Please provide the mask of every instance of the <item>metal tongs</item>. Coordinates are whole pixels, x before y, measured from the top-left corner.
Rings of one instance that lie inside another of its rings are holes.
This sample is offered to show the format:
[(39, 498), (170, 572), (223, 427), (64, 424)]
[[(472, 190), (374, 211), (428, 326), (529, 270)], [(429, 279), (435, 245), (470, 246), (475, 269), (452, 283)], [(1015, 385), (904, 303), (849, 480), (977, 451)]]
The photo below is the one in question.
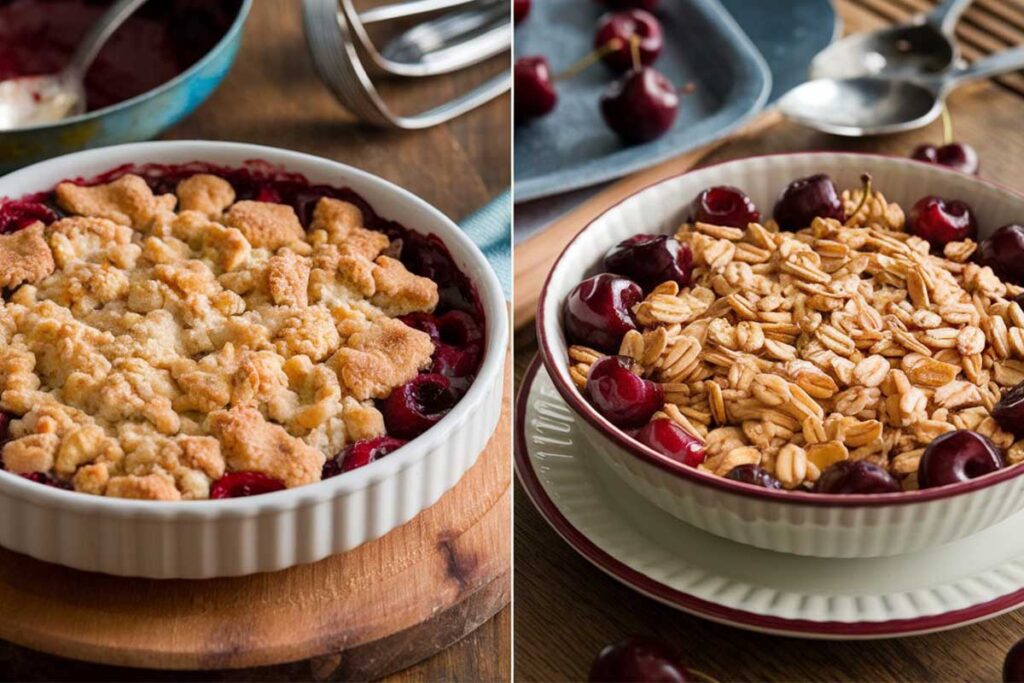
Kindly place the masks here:
[[(419, 129), (441, 124), (483, 104), (511, 89), (511, 76), (507, 70), (471, 90), (432, 109), (411, 115), (398, 115), (389, 108), (377, 90), (366, 66), (371, 65), (380, 73), (409, 77), (427, 77), (461, 70), (511, 48), (512, 29), (506, 0), (415, 0), (382, 6), (359, 13), (350, 0), (303, 0), (303, 13), (306, 36), (315, 65), (322, 78), (344, 105), (363, 121), (385, 128)], [(378, 49), (367, 32), (366, 26), (445, 10), (452, 10), (417, 24)], [(368, 58), (369, 64), (364, 64), (360, 49)]]

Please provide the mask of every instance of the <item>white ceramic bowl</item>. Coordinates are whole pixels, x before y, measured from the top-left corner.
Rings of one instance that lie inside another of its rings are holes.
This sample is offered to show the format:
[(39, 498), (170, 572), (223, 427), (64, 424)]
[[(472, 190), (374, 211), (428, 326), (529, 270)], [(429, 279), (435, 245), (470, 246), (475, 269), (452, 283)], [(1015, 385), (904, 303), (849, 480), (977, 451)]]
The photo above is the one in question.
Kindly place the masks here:
[(746, 191), (764, 213), (770, 213), (779, 192), (792, 180), (819, 172), (831, 175), (840, 188), (859, 187), (861, 172), (872, 173), (875, 188), (907, 209), (920, 197), (930, 194), (966, 200), (976, 211), (983, 235), (1006, 223), (1024, 221), (1024, 197), (972, 176), (908, 159), (844, 153), (804, 153), (758, 157), (723, 163), (668, 179), (637, 192), (590, 223), (565, 249), (549, 275), (539, 303), (537, 322), (542, 359), (559, 392), (582, 419), (583, 433), (595, 451), (633, 489), (682, 521), (735, 541), (777, 551), (825, 557), (868, 557), (893, 555), (950, 542), (995, 524), (1024, 506), (1024, 467), (1009, 468), (963, 484), (899, 494), (842, 496), (760, 489), (706, 474), (684, 466), (634, 441), (609, 423), (582, 397), (569, 376), (562, 316), (564, 299), (577, 283), (596, 272), (605, 252), (622, 239), (640, 233), (672, 232), (684, 220), (688, 205), (701, 189), (717, 185), (734, 185)]
[(418, 197), (378, 177), (326, 159), (268, 147), (220, 142), (178, 141), (123, 145), (78, 153), (36, 164), (0, 178), (0, 196), (13, 198), (53, 188), (61, 179), (95, 175), (127, 163), (182, 163), (197, 160), (227, 166), (238, 166), (257, 158), (305, 175), (312, 182), (353, 188), (384, 218), (395, 220), (416, 232), (437, 234), (444, 242), (459, 266), (474, 282), (486, 316), (487, 342), (483, 362), (474, 384), (455, 408), (433, 428), (389, 456), (364, 467), (320, 483), (254, 497), (226, 500), (171, 502), (132, 501), (87, 495), (41, 486), (6, 472), (0, 472), (0, 545), (33, 557), (81, 569), (120, 575), (160, 578), (209, 578), (278, 570), (338, 554), (381, 536), (436, 502), (474, 463), (494, 431), (500, 414), (507, 335), (507, 309), (497, 277), (481, 252), (451, 220)]

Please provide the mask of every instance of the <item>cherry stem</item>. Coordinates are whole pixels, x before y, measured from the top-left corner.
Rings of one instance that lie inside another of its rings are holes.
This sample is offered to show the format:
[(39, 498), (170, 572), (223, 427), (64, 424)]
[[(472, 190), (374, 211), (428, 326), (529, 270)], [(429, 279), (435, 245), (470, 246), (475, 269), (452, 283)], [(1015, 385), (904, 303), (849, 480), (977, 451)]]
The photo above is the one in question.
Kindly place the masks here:
[(622, 42), (620, 38), (612, 38), (596, 50), (592, 51), (578, 61), (567, 68), (555, 76), (553, 80), (556, 82), (566, 80), (574, 77), (602, 58), (606, 55), (621, 48)]
[(719, 683), (719, 681), (713, 677), (701, 671), (690, 668), (687, 668), (686, 671), (694, 677), (703, 682), (708, 683)]
[(948, 145), (953, 142), (953, 132), (952, 119), (947, 106), (944, 102), (941, 111), (941, 117), (943, 128), (944, 144)]
[(872, 193), (872, 176), (866, 172), (861, 175), (861, 181), (863, 185), (863, 194), (857, 206), (854, 211), (850, 213), (847, 223), (855, 217), (864, 206), (869, 197)]
[(630, 37), (630, 44), (631, 56), (634, 70), (639, 71), (642, 67), (639, 48), (640, 40), (640, 36), (634, 33)]

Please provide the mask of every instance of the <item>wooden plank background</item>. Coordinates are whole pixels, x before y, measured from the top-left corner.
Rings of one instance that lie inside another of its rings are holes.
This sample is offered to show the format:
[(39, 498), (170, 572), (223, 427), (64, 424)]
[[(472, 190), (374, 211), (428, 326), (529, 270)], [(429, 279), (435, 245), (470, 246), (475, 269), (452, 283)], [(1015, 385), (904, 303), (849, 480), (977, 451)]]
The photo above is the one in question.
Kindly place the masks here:
[[(812, 641), (755, 634), (692, 617), (637, 594), (583, 560), (548, 527), (517, 484), (514, 537), (515, 669), (517, 681), (583, 680), (595, 655), (604, 645), (632, 634), (657, 635), (681, 649), (688, 664), (723, 681), (966, 681), (999, 680), (1003, 657), (1009, 646), (1024, 635), (1024, 611), (1018, 611), (987, 622), (940, 634), (866, 642)], [(1020, 73), (959, 90), (949, 100), (958, 139), (974, 144), (981, 157), (982, 176), (1024, 192), (1021, 158), (1024, 152), (1024, 78)], [(882, 138), (853, 140), (824, 135), (780, 121), (768, 128), (730, 142), (699, 160), (699, 165), (764, 153), (818, 149), (857, 150), (908, 155), (917, 143), (942, 139), (938, 122), (920, 131)], [(977, 0), (965, 15), (956, 32), (968, 59), (1024, 42), (1024, 4), (1019, 0)], [(849, 33), (905, 19), (935, 4), (927, 0), (839, 0), (837, 5)], [(516, 378), (520, 378), (537, 349), (531, 324), (516, 334)], [(548, 245), (557, 254), (560, 244)]]
[[(488, 201), (510, 185), (510, 99), (507, 95), (451, 123), (425, 131), (410, 132), (384, 131), (358, 125), (317, 78), (302, 35), (300, 0), (255, 0), (237, 63), (220, 89), (194, 114), (163, 136), (167, 139), (210, 139), (257, 143), (301, 151), (341, 161), (383, 177), (420, 196), (457, 221)], [(510, 680), (510, 608), (505, 610), (456, 646), (392, 678), (396, 681)], [(23, 676), (30, 670), (35, 680), (136, 680), (152, 678), (145, 672), (90, 665), (43, 655), (0, 642), (0, 679), (6, 680), (4, 662)], [(495, 58), (471, 71), (414, 84), (383, 84), (381, 91), (399, 112), (412, 112), (458, 93), (509, 66), (508, 56)], [(243, 670), (217, 674), (220, 680), (271, 680), (267, 674)], [(294, 668), (286, 680), (318, 676), (318, 663), (314, 661), (306, 669)], [(163, 675), (164, 680), (185, 680), (185, 674)], [(192, 674), (190, 680), (208, 679), (213, 675)], [(359, 2), (361, 8), (383, 0)]]

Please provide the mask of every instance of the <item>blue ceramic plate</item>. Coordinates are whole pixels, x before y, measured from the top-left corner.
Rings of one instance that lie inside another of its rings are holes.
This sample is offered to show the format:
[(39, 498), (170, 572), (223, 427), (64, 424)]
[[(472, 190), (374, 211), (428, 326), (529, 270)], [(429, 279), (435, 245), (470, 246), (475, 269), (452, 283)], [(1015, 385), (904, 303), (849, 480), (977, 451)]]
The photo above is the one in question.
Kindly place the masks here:
[[(717, 0), (672, 0), (662, 3), (659, 15), (667, 41), (656, 67), (676, 84), (694, 83), (695, 91), (683, 98), (675, 126), (663, 138), (641, 145), (625, 146), (604, 123), (598, 108), (598, 99), (614, 76), (603, 64), (597, 64), (575, 78), (559, 83), (560, 102), (556, 110), (546, 118), (515, 126), (515, 198), (519, 202), (570, 191), (633, 173), (723, 136), (749, 119), (765, 105), (771, 89), (771, 71), (752, 42)], [(562, 0), (558, 2), (535, 2), (529, 19), (516, 28), (516, 56), (540, 54), (547, 56), (556, 74), (591, 51), (595, 24), (601, 13), (601, 6), (593, 0)], [(756, 4), (748, 0), (739, 4)]]

